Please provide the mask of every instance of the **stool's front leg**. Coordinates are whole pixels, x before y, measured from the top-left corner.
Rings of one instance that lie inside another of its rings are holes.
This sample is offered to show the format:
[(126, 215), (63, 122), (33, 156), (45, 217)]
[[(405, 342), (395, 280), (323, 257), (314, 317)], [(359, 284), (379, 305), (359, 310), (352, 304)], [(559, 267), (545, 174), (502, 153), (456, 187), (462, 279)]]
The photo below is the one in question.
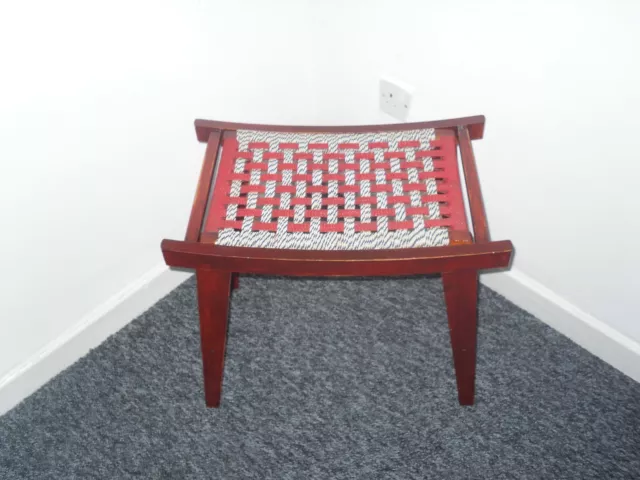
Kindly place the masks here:
[(196, 272), (198, 301), (200, 321), (200, 330), (204, 379), (205, 399), (207, 407), (218, 407), (220, 403), (223, 376), (229, 302), (231, 283), (231, 273), (203, 268), (198, 268)]
[(459, 401), (461, 405), (472, 405), (474, 401), (476, 354), (477, 316), (478, 272), (474, 270), (464, 270), (455, 272), (443, 273), (442, 275), (454, 361)]

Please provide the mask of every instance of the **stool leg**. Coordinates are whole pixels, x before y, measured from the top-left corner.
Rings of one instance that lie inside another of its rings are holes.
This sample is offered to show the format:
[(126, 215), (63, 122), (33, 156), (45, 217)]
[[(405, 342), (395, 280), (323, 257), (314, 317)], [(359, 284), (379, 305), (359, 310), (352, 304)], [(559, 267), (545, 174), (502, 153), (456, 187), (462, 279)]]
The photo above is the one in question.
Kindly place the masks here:
[(455, 368), (459, 402), (462, 405), (472, 405), (474, 401), (476, 354), (477, 316), (478, 272), (471, 270), (443, 273), (442, 277), (448, 316), (448, 320)]
[(231, 290), (235, 290), (235, 289), (239, 288), (239, 274), (237, 273), (233, 273), (232, 276), (232, 283)]
[(196, 269), (198, 302), (200, 321), (200, 330), (204, 380), (205, 399), (207, 407), (218, 407), (220, 402), (224, 365), (224, 361), (231, 280), (231, 273), (203, 268)]

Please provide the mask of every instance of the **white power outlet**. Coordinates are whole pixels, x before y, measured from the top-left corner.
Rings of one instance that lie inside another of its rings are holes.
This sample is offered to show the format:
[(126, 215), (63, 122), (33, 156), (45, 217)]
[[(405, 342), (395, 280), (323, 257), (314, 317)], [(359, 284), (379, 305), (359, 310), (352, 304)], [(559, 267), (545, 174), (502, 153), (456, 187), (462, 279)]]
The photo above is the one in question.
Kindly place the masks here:
[(382, 78), (380, 81), (380, 90), (379, 94), (380, 104), (380, 109), (384, 112), (400, 121), (406, 121), (408, 116), (411, 105), (413, 90), (414, 88), (399, 81)]

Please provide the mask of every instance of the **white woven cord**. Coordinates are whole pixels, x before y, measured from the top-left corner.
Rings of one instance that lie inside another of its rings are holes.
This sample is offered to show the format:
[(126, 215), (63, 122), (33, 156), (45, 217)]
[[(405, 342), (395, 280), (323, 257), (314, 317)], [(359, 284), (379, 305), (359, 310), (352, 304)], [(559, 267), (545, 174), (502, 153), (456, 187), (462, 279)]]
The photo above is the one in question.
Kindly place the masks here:
[[(405, 205), (388, 205), (395, 208), (395, 220), (413, 220), (414, 228), (392, 231), (388, 230), (388, 216), (377, 217), (377, 232), (354, 232), (355, 218), (338, 219), (338, 205), (328, 205), (326, 219), (317, 218), (305, 219), (305, 211), (310, 208), (319, 209), (322, 203), (322, 193), (311, 194), (311, 205), (294, 205), (292, 218), (278, 217), (276, 231), (253, 231), (252, 226), (254, 221), (270, 222), (272, 209), (277, 208), (289, 211), (292, 197), (305, 198), (308, 185), (321, 185), (324, 172), (313, 169), (312, 182), (292, 181), (293, 174), (292, 170), (283, 170), (281, 185), (295, 185), (295, 194), (285, 193), (280, 194), (280, 205), (256, 207), (258, 192), (249, 193), (246, 208), (250, 209), (261, 208), (263, 213), (258, 217), (244, 217), (240, 231), (224, 227), (218, 232), (217, 245), (265, 248), (313, 250), (355, 250), (390, 249), (443, 246), (449, 244), (448, 228), (442, 227), (425, 228), (424, 223), (425, 215), (407, 215)], [(237, 131), (238, 151), (247, 151), (250, 142), (265, 142), (269, 144), (269, 151), (279, 151), (279, 143), (298, 143), (297, 152), (313, 152), (313, 160), (293, 159), (293, 150), (284, 149), (284, 163), (295, 163), (295, 174), (311, 174), (310, 164), (314, 162), (326, 162), (329, 174), (338, 173), (338, 160), (323, 160), (324, 152), (345, 154), (344, 162), (359, 165), (359, 173), (371, 173), (372, 161), (365, 159), (355, 160), (353, 150), (338, 150), (338, 143), (358, 143), (360, 152), (374, 152), (375, 161), (383, 161), (384, 149), (369, 149), (368, 142), (388, 142), (390, 151), (405, 151), (407, 161), (415, 161), (415, 150), (426, 150), (429, 141), (435, 139), (435, 131), (430, 129), (393, 132), (350, 133), (302, 133), (268, 132), (241, 130)], [(407, 170), (408, 180), (386, 180), (384, 171), (375, 169), (376, 181), (366, 180), (356, 181), (356, 170), (345, 170), (345, 185), (359, 185), (360, 192), (338, 194), (339, 181), (328, 181), (328, 198), (343, 196), (345, 200), (344, 209), (354, 209), (357, 205), (357, 196), (371, 197), (371, 187), (376, 184), (392, 184), (393, 193), (381, 192), (373, 194), (377, 199), (377, 205), (360, 205), (361, 222), (371, 221), (373, 208), (387, 208), (387, 196), (392, 195), (410, 195), (412, 207), (429, 206), (429, 219), (440, 218), (438, 202), (421, 203), (421, 194), (437, 194), (436, 179), (418, 180), (419, 171), (434, 171), (432, 157), (424, 157), (422, 169), (412, 168)], [(249, 185), (265, 184), (266, 190), (264, 197), (275, 197), (276, 181), (261, 182), (262, 170), (253, 169), (251, 173)], [(254, 149), (253, 162), (268, 162), (267, 173), (276, 173), (277, 159), (263, 159), (264, 149)], [(344, 233), (332, 232), (320, 233), (320, 223), (334, 224), (344, 220)], [(310, 223), (310, 233), (288, 232), (287, 228), (290, 223), (305, 223)], [(426, 183), (426, 192), (411, 191), (403, 192), (404, 182), (413, 184)], [(231, 200), (240, 194), (241, 181), (233, 180), (229, 195)], [(226, 212), (226, 220), (236, 220), (237, 204), (229, 203)], [(421, 142), (421, 148), (398, 148), (398, 141), (417, 141)], [(233, 168), (234, 173), (243, 173), (246, 159), (236, 159)], [(307, 149), (309, 143), (328, 143), (328, 150)], [(400, 172), (400, 160), (391, 158), (391, 172)]]

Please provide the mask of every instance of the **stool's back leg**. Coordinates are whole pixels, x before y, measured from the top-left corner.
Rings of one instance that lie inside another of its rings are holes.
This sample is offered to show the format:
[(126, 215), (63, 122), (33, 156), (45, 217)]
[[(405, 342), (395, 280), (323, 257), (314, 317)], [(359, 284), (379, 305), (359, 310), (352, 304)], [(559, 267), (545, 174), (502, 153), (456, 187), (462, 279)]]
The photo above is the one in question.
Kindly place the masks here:
[(231, 289), (234, 290), (238, 288), (239, 288), (239, 274), (237, 273), (233, 273), (232, 276), (232, 284)]
[(210, 407), (218, 407), (220, 403), (223, 376), (230, 289), (231, 285), (231, 273), (203, 268), (198, 268), (196, 272), (198, 301), (200, 320), (200, 329), (206, 405)]
[(474, 401), (476, 355), (478, 275), (477, 271), (465, 270), (455, 272), (443, 273), (442, 275), (454, 361), (459, 401), (461, 405), (472, 405)]

